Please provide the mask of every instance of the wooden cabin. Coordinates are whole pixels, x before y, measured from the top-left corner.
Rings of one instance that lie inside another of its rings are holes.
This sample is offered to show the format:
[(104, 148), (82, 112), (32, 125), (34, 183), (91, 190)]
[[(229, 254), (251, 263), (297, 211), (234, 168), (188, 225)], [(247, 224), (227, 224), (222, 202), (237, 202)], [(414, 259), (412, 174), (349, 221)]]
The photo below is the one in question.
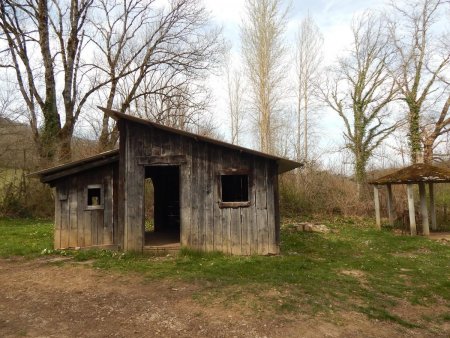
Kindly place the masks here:
[[(117, 121), (120, 135), (119, 149), (107, 152), (88, 158), (37, 172), (41, 180), (55, 188), (55, 234), (54, 245), (56, 249), (80, 247), (95, 247), (116, 248), (127, 251), (142, 251), (161, 240), (169, 238), (168, 243), (204, 251), (219, 251), (230, 254), (242, 255), (259, 254), (277, 254), (279, 250), (279, 237), (280, 225), (278, 205), (278, 174), (300, 167), (299, 163), (162, 125), (114, 111), (101, 109)], [(152, 181), (154, 198), (154, 228), (152, 232), (145, 231), (145, 179)]]

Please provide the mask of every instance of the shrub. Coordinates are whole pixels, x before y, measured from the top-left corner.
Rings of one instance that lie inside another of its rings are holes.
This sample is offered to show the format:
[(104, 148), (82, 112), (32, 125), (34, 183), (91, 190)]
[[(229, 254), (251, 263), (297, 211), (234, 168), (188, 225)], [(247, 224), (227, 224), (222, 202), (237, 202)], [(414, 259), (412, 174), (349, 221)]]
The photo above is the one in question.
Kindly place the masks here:
[(54, 210), (54, 203), (51, 188), (48, 187), (42, 184), (35, 178), (30, 178), (23, 172), (10, 174), (8, 180), (3, 177), (3, 184), (0, 189), (0, 215), (12, 217), (28, 217), (49, 218), (53, 216)]

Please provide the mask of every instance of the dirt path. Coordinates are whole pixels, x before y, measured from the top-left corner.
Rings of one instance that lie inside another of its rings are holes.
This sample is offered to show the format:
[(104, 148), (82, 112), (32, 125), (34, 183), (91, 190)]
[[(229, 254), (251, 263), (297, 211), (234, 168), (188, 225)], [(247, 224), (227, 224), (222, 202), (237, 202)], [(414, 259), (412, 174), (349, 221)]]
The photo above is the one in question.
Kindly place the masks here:
[[(293, 316), (286, 317), (280, 314), (268, 314), (257, 315), (249, 308), (234, 308), (220, 304), (206, 306), (193, 299), (192, 294), (201, 287), (197, 285), (163, 282), (149, 282), (136, 275), (126, 275), (95, 269), (78, 264), (67, 262), (61, 265), (52, 264), (48, 258), (27, 261), (22, 259), (4, 260), (0, 259), (0, 337), (28, 336), (33, 337), (363, 337), (405, 337), (440, 336), (420, 330), (410, 330), (393, 323), (373, 321), (358, 313), (338, 313), (332, 318)], [(442, 338), (450, 335), (450, 328), (443, 328)]]

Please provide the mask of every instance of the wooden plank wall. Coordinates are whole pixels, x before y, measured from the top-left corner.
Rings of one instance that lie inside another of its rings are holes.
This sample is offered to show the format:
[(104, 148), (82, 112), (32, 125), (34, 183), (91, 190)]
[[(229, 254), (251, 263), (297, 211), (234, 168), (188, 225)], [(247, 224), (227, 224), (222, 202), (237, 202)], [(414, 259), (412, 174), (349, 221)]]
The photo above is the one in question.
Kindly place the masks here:
[[(117, 169), (117, 164), (110, 164), (106, 166), (79, 173), (56, 182), (55, 186), (56, 190), (55, 205), (55, 220), (54, 247), (57, 249), (80, 247), (87, 247), (97, 245), (109, 245), (114, 244), (113, 236), (114, 232), (114, 208), (113, 204), (114, 196), (113, 178)], [(93, 184), (101, 184), (103, 188), (103, 209), (99, 209), (87, 210), (87, 186)]]
[[(186, 163), (180, 164), (180, 211), (181, 231), (180, 235), (181, 245), (200, 250), (211, 251), (215, 250), (238, 255), (261, 254), (275, 254), (279, 252), (279, 240), (277, 220), (277, 192), (278, 186), (276, 161), (259, 157), (193, 139), (129, 121), (120, 121), (127, 126), (121, 126), (121, 143), (120, 162), (125, 161), (124, 170), (124, 180), (118, 184), (124, 184), (124, 249), (140, 251), (143, 247), (143, 224), (144, 212), (142, 199), (145, 173), (144, 166), (138, 164), (137, 157), (173, 155), (186, 155)], [(219, 198), (220, 171), (232, 168), (250, 170), (249, 187), (250, 206), (243, 208), (219, 208)]]

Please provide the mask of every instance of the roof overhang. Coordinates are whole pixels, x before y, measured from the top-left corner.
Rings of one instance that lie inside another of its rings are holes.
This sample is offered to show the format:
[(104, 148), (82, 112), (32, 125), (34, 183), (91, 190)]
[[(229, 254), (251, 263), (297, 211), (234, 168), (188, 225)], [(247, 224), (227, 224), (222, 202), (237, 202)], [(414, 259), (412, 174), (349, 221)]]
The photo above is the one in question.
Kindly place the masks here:
[(42, 183), (49, 183), (58, 179), (81, 172), (87, 170), (103, 166), (112, 163), (119, 161), (119, 151), (117, 149), (101, 153), (94, 156), (88, 157), (81, 160), (71, 162), (60, 165), (31, 173), (29, 176), (39, 176)]

